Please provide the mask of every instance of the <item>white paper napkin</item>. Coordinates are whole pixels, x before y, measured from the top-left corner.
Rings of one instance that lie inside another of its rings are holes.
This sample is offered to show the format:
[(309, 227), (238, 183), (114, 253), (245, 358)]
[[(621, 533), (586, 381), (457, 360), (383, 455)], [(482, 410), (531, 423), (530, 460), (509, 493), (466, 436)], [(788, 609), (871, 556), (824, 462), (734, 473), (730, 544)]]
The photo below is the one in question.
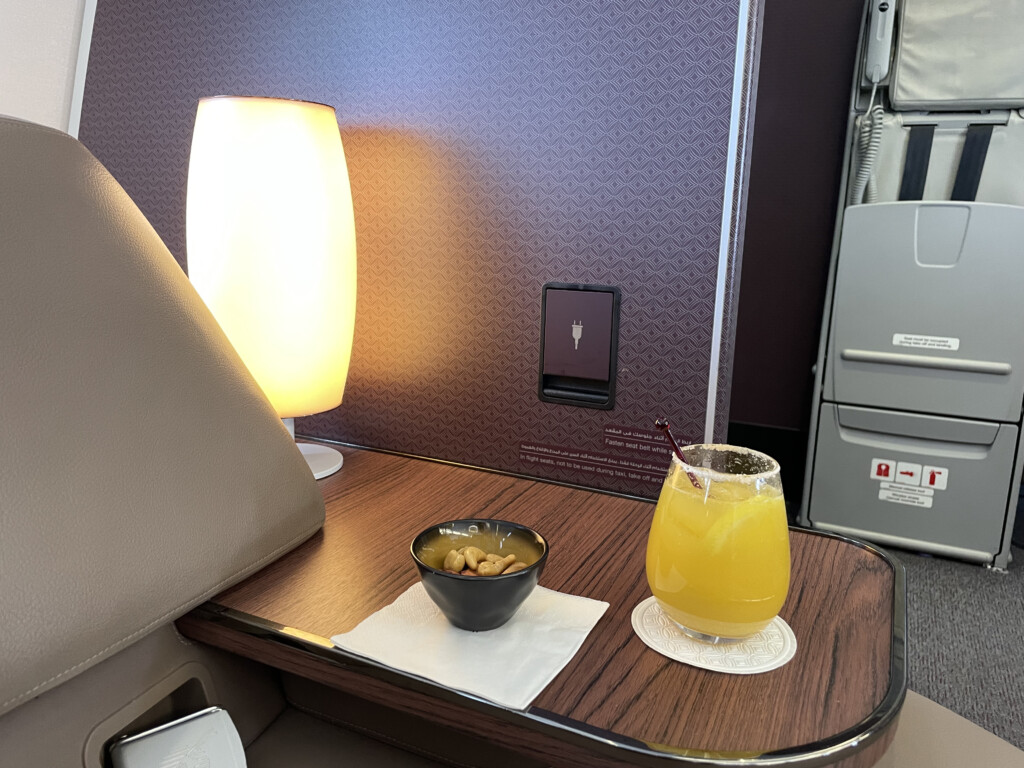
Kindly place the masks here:
[(482, 632), (470, 632), (451, 626), (418, 581), (391, 604), (367, 618), (351, 631), (331, 638), (335, 646), (386, 665), (489, 700), (511, 708), (525, 709), (571, 659), (608, 607), (608, 603), (536, 587), (511, 620), (498, 629)]

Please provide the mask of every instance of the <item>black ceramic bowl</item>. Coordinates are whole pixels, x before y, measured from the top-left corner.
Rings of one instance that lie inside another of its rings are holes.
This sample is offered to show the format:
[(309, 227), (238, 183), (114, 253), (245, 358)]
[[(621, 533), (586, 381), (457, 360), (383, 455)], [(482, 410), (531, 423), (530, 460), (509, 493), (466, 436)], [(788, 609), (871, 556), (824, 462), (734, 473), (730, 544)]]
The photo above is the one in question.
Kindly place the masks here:
[[(516, 612), (537, 584), (548, 554), (548, 544), (540, 534), (523, 525), (499, 520), (479, 519), (462, 519), (434, 525), (420, 533), (411, 543), (411, 552), (426, 592), (454, 626), (471, 631), (481, 631), (494, 629), (506, 623)], [(475, 576), (459, 575), (443, 570), (444, 558), (450, 550), (473, 545), (487, 552), (501, 555), (516, 554), (517, 561), (530, 563), (527, 568), (511, 573), (494, 576)]]

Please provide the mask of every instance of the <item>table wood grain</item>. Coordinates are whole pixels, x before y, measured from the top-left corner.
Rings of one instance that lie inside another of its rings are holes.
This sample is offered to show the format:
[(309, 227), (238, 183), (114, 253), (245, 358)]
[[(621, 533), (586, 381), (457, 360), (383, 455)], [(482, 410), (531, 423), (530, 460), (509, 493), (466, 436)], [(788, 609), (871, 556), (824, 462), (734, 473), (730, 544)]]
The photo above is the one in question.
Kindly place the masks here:
[[(890, 691), (894, 631), (895, 577), (893, 565), (877, 552), (841, 538), (791, 530), (792, 570), (790, 593), (781, 614), (794, 631), (799, 645), (795, 659), (782, 668), (758, 675), (729, 675), (701, 670), (669, 660), (647, 647), (633, 632), (629, 615), (649, 594), (644, 569), (646, 540), (654, 508), (653, 503), (489, 472), (363, 450), (345, 449), (345, 465), (338, 474), (321, 481), (328, 515), (323, 530), (294, 551), (211, 601), (217, 606), (325, 638), (346, 631), (399, 596), (418, 579), (408, 545), (423, 528), (445, 520), (468, 517), (499, 518), (526, 524), (546, 536), (551, 550), (540, 584), (554, 590), (607, 601), (611, 606), (572, 661), (534, 701), (528, 719), (582, 725), (633, 741), (682, 751), (747, 754), (800, 749), (854, 728), (872, 716)], [(178, 624), (184, 633), (227, 647), (233, 643), (194, 617)], [(431, 705), (428, 698), (411, 709), (426, 717), (451, 718), (450, 708)], [(255, 651), (239, 640), (231, 650), (265, 658), (269, 650)], [(385, 702), (391, 685), (369, 697)]]

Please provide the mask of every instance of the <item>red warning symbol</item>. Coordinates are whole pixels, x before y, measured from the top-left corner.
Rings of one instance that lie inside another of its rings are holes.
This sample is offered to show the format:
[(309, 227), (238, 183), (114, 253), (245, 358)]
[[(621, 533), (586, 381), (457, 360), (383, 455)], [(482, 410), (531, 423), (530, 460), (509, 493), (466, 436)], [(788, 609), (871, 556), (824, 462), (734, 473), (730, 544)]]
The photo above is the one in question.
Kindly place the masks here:
[(872, 460), (871, 471), (871, 478), (882, 480), (892, 478), (893, 472), (894, 461), (889, 459), (880, 459), (876, 458)]
[(924, 466), (923, 471), (922, 485), (939, 490), (945, 490), (947, 486), (949, 470), (945, 467), (929, 466)]
[(922, 468), (920, 464), (901, 461), (897, 463), (896, 470), (897, 474), (896, 478), (896, 482), (903, 484), (917, 486), (921, 483)]

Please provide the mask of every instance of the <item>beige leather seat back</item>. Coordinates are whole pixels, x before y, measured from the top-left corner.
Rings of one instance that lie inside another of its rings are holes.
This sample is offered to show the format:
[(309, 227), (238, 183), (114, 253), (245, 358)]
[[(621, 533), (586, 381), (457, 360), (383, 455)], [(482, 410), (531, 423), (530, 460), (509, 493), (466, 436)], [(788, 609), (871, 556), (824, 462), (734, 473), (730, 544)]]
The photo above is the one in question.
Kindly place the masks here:
[(161, 240), (118, 184), (81, 144), (62, 133), (12, 119), (0, 119), (0, 529), (0, 715), (91, 667), (296, 546), (323, 525), (323, 501), (311, 474), (287, 432)]

